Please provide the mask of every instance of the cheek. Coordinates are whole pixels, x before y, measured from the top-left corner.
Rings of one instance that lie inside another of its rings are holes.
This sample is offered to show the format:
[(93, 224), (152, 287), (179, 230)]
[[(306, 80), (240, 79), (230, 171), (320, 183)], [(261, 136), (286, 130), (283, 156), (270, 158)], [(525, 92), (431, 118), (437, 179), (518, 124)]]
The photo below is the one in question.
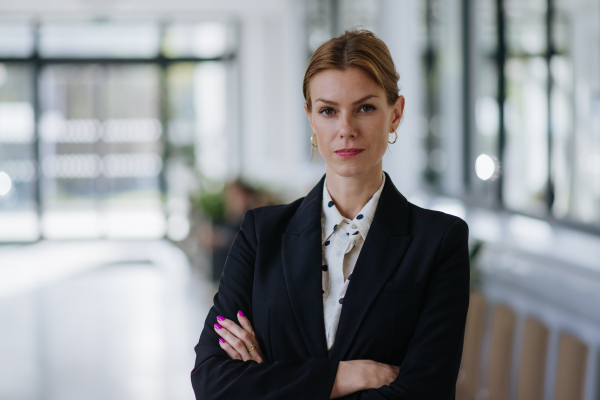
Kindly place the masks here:
[(389, 139), (390, 135), (388, 134), (383, 134), (381, 138), (381, 145), (383, 149), (383, 151), (387, 150), (389, 143)]
[(370, 141), (372, 145), (373, 148), (378, 155), (383, 156), (388, 146), (388, 135), (386, 135), (382, 133), (379, 133), (373, 136)]
[(388, 147), (388, 141), (386, 136), (385, 138), (381, 139), (378, 144), (377, 149), (378, 156), (379, 158), (383, 158)]
[(336, 137), (336, 131), (334, 126), (330, 123), (321, 121), (321, 122), (312, 124), (318, 137), (319, 146), (325, 147), (329, 147), (332, 142)]
[(382, 118), (377, 118), (376, 120), (367, 121), (370, 123), (364, 125), (363, 132), (370, 137), (368, 137), (369, 142), (371, 143), (373, 147), (379, 150), (384, 151), (387, 146), (389, 137), (387, 133), (387, 127), (386, 120)]
[(324, 136), (333, 134), (334, 136), (335, 134), (335, 123), (334, 119), (328, 120), (324, 118), (314, 118), (313, 121), (313, 125), (319, 135), (323, 135)]

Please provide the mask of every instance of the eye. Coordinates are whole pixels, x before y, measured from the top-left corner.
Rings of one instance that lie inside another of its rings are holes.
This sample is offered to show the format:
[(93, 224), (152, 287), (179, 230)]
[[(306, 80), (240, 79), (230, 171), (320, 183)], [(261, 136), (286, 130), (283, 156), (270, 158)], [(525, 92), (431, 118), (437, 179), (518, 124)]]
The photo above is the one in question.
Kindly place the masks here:
[(374, 106), (370, 105), (366, 104), (368, 105), (362, 105), (359, 109), (360, 112), (370, 112), (375, 110), (376, 108)]
[(321, 113), (322, 115), (329, 116), (333, 115), (334, 111), (332, 108), (323, 108), (318, 112)]

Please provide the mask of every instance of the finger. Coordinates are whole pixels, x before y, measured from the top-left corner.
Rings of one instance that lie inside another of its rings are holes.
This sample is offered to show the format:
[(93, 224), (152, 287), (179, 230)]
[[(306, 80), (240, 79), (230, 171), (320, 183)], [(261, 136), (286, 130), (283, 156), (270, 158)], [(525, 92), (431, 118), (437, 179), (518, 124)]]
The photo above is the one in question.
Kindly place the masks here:
[(248, 351), (243, 341), (233, 334), (225, 327), (217, 323), (218, 324), (214, 324), (214, 329), (233, 349), (239, 353), (243, 361), (251, 360), (252, 358)]
[[(221, 316), (217, 316), (218, 323), (222, 324), (228, 331), (243, 342), (246, 351), (239, 351), (245, 361), (251, 359), (261, 364), (264, 360), (264, 355), (263, 355), (254, 332), (251, 333), (237, 325), (236, 323)], [(251, 324), (248, 319), (244, 317), (248, 325), (251, 329)], [(254, 349), (249, 351), (247, 349), (250, 345), (254, 346)], [(249, 357), (244, 357), (246, 352)], [(238, 314), (238, 320), (240, 317)]]
[(219, 338), (219, 343), (220, 347), (224, 350), (231, 359), (239, 360), (243, 360), (242, 359), (241, 355), (222, 338)]
[(237, 314), (237, 318), (242, 328), (250, 333), (255, 337), (255, 333), (253, 329), (252, 325), (247, 317), (245, 316), (241, 310), (239, 310)]
[(245, 346), (248, 346), (253, 343), (256, 347), (256, 338), (253, 332), (249, 332), (238, 325), (233, 321), (225, 318), (221, 316), (217, 316), (218, 324), (221, 324), (223, 326), (230, 332), (235, 336), (240, 339), (244, 342)]
[(257, 338), (250, 321), (243, 313), (240, 309), (237, 314), (238, 321), (239, 321), (243, 329), (249, 332), (253, 338), (252, 342), (255, 346), (255, 350), (249, 352), (253, 357), (257, 361), (261, 362), (265, 359), (260, 348)]

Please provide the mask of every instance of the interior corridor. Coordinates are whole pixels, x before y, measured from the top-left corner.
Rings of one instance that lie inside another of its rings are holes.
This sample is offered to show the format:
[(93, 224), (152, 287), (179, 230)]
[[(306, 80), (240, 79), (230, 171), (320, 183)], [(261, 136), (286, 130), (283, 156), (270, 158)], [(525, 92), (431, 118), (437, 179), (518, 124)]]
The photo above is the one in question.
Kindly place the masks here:
[(29, 245), (2, 247), (0, 253), (0, 398), (9, 400), (77, 400), (194, 399), (188, 376), (195, 362), (193, 349), (217, 287), (207, 278), (205, 264), (193, 269), (181, 250), (166, 241), (97, 241), (93, 242), (41, 242)]

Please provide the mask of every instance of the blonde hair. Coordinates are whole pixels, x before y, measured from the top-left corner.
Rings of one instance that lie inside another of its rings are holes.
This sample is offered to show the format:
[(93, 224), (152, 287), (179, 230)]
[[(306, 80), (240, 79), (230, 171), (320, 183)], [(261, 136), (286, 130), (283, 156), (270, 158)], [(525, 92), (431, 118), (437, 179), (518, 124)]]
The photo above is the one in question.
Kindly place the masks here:
[(399, 96), (398, 82), (400, 77), (396, 69), (388, 48), (385, 43), (374, 35), (371, 31), (363, 29), (346, 30), (340, 37), (333, 38), (319, 46), (309, 61), (303, 80), (303, 93), (309, 112), (312, 108), (309, 86), (311, 79), (320, 72), (331, 69), (345, 70), (350, 67), (357, 67), (362, 69), (370, 75), (386, 92), (388, 104), (393, 105)]

